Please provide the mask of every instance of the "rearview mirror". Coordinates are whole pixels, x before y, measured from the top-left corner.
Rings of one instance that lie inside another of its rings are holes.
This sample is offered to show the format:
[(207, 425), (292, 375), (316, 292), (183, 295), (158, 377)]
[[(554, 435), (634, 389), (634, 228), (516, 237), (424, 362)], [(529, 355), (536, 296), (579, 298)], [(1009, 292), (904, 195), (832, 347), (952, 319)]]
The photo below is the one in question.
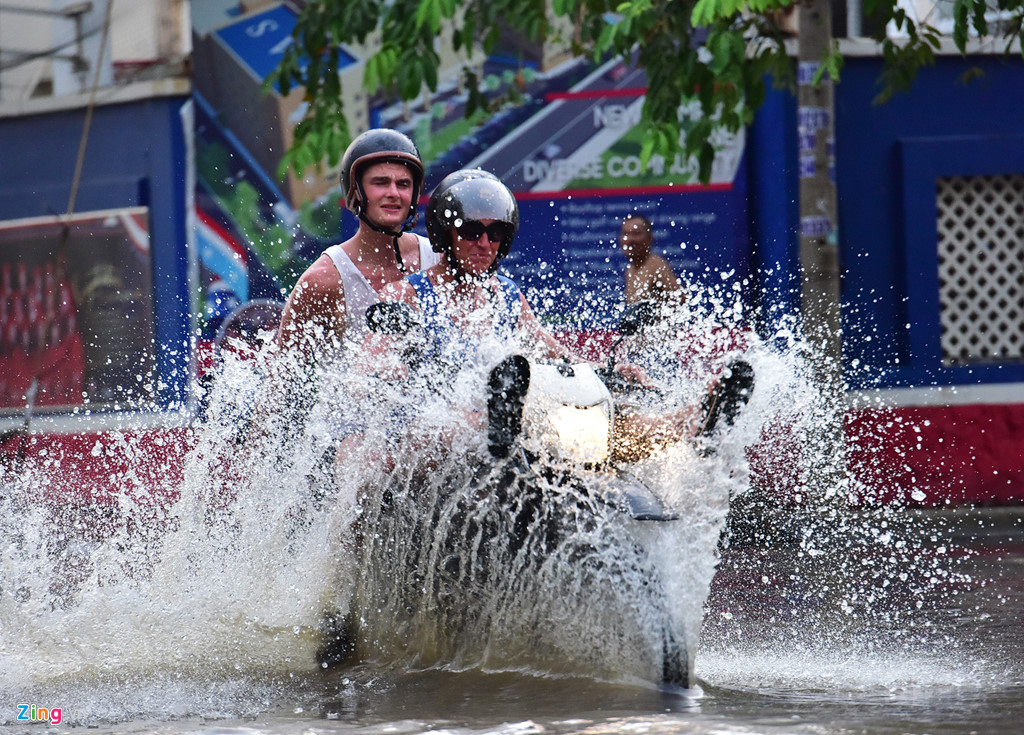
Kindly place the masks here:
[(619, 327), (620, 334), (624, 336), (631, 336), (636, 334), (646, 326), (656, 323), (658, 316), (658, 308), (654, 301), (645, 300), (633, 303), (627, 306), (620, 320)]
[(369, 330), (375, 333), (395, 335), (405, 335), (420, 327), (420, 320), (415, 310), (408, 304), (400, 302), (383, 301), (372, 304), (368, 307), (366, 313), (366, 319)]

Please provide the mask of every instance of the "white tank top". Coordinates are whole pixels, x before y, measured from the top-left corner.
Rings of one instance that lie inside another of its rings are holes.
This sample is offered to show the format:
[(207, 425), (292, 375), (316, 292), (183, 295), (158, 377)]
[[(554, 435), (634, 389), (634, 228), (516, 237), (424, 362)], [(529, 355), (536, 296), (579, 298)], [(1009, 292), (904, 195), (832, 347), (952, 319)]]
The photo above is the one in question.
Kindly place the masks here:
[[(341, 277), (347, 312), (346, 334), (348, 338), (360, 338), (367, 330), (365, 314), (368, 307), (380, 300), (379, 296), (340, 245), (333, 245), (325, 251), (333, 261)], [(419, 257), (420, 271), (438, 263), (441, 256), (433, 251), (427, 238), (417, 234), (419, 242)]]

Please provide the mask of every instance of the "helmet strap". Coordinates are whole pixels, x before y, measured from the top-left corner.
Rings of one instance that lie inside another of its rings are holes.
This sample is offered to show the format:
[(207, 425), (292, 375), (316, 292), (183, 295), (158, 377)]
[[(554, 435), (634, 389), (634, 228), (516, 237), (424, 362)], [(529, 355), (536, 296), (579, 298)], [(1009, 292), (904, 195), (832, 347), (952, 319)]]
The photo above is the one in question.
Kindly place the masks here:
[(399, 241), (400, 235), (395, 235), (393, 239), (393, 247), (397, 265), (400, 272), (405, 273), (407, 272), (400, 250)]
[(388, 235), (393, 238), (393, 247), (397, 265), (401, 273), (408, 273), (401, 255), (399, 241), (402, 235), (406, 232), (411, 231), (415, 223), (415, 218), (407, 219), (400, 231), (395, 231), (381, 226), (371, 221), (366, 215), (360, 202), (359, 210), (357, 217), (373, 230), (382, 234)]

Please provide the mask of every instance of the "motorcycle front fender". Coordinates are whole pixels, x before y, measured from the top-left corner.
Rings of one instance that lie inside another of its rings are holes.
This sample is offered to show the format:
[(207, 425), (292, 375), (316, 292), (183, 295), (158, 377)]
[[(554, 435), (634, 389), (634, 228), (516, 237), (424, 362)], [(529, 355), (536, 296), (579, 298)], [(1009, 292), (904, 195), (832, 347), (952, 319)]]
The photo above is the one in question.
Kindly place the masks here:
[(600, 501), (639, 521), (673, 521), (679, 519), (679, 515), (665, 504), (663, 500), (646, 485), (628, 473), (619, 471), (614, 473), (594, 473), (585, 479), (588, 490)]

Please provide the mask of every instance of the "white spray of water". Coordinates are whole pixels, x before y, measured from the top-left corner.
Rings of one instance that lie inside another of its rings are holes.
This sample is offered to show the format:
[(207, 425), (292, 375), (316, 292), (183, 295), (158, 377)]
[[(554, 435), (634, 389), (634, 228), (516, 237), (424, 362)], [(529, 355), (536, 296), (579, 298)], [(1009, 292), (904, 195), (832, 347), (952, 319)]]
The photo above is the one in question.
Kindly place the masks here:
[[(267, 350), (257, 360), (226, 357), (216, 377), (206, 414), (192, 429), (182, 484), (168, 488), (144, 471), (117, 478), (116, 506), (97, 530), (95, 514), (68, 514), (64, 525), (54, 528), (52, 510), (37, 502), (45, 477), (61, 470), (59, 458), (47, 473), (35, 466), (5, 480), (0, 650), (0, 692), (60, 692), (66, 682), (208, 682), (207, 693), (243, 681), (266, 682), (313, 674), (325, 613), (353, 613), (359, 621), (357, 649), (362, 658), (388, 666), (505, 669), (656, 681), (666, 634), (683, 640), (692, 665), (730, 499), (745, 492), (748, 481), (746, 448), (760, 441), (765, 427), (783, 420), (797, 432), (816, 401), (792, 343), (779, 350), (751, 337), (721, 346), (742, 314), (721, 300), (658, 327), (624, 346), (658, 381), (664, 404), (697, 404), (706, 390), (707, 376), (730, 356), (741, 355), (754, 366), (758, 383), (747, 409), (707, 457), (686, 441), (666, 448), (630, 468), (637, 478), (658, 491), (682, 520), (665, 524), (631, 521), (601, 506), (574, 485), (551, 481), (542, 494), (559, 502), (524, 518), (527, 541), (509, 539), (507, 525), (524, 503), (514, 495), (479, 497), (472, 492), (488, 465), (483, 424), (466, 418), (483, 413), (485, 368), (510, 347), (481, 348), (479, 364), (465, 369), (445, 392), (424, 391), (384, 381), (355, 383), (349, 370), (325, 370), (316, 392), (298, 413), (264, 411)], [(157, 711), (209, 711), (210, 703), (193, 708), (184, 701), (205, 687), (180, 685), (181, 698), (142, 697)], [(361, 438), (336, 455), (336, 440), (355, 425)], [(395, 411), (413, 398), (414, 417), (399, 421)], [(692, 357), (678, 370), (681, 353)]]

